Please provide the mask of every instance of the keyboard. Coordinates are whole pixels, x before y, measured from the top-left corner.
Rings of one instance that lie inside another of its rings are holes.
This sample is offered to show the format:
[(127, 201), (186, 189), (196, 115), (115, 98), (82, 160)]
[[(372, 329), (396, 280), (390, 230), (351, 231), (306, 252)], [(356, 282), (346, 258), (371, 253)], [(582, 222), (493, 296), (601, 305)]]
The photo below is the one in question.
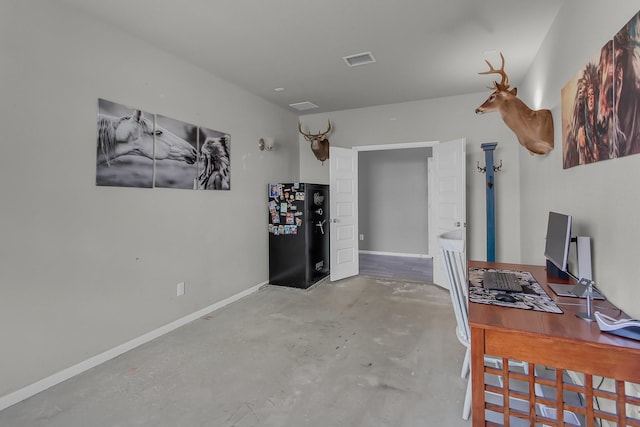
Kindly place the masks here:
[(486, 289), (496, 290), (506, 292), (522, 292), (523, 290), (518, 280), (517, 276), (513, 273), (509, 272), (492, 271), (488, 271), (483, 274), (483, 287)]

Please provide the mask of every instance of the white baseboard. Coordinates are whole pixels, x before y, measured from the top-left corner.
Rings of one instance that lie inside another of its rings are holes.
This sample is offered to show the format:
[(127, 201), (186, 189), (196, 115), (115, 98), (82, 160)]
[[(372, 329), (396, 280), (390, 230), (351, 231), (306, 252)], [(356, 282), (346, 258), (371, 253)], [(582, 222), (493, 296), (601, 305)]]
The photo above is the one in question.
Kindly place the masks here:
[(359, 253), (366, 254), (376, 255), (393, 256), (403, 257), (426, 258), (434, 258), (430, 255), (426, 254), (419, 254), (403, 253), (391, 252), (375, 251), (363, 250), (359, 250)]
[(188, 315), (138, 337), (54, 374), (16, 391), (0, 397), (0, 411), (64, 381), (125, 353), (139, 346), (170, 332), (203, 316), (219, 309), (255, 292), (269, 282), (264, 282)]

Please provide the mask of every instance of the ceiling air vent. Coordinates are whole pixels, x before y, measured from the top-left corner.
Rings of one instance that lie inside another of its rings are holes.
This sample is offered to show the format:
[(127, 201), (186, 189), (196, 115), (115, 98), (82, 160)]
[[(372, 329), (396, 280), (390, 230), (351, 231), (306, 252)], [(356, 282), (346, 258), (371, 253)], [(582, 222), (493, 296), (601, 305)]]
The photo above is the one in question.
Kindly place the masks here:
[(310, 102), (306, 101), (305, 102), (301, 102), (297, 103), (289, 104), (290, 107), (299, 111), (303, 111), (318, 108), (318, 106)]
[(343, 57), (343, 59), (349, 67), (351, 67), (373, 63), (376, 61), (370, 52), (365, 52), (361, 53)]

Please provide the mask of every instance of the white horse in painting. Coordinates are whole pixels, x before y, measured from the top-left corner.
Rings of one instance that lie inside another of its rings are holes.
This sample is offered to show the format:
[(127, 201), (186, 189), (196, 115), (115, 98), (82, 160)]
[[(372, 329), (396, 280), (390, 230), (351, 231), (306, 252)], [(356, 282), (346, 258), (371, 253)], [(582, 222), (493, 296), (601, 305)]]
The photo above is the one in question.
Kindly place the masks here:
[[(111, 161), (125, 155), (136, 155), (158, 160), (172, 160), (183, 161), (189, 164), (194, 164), (197, 159), (196, 149), (186, 141), (162, 127), (154, 126), (152, 121), (144, 117), (142, 110), (134, 110), (132, 115), (119, 118), (105, 115), (99, 115), (97, 124), (98, 130), (97, 142), (98, 164), (106, 163), (109, 167)], [(154, 137), (155, 139), (155, 153), (154, 150)]]
[(201, 171), (195, 184), (196, 189), (219, 190), (230, 190), (230, 173), (229, 134), (214, 138), (208, 136), (200, 148)]

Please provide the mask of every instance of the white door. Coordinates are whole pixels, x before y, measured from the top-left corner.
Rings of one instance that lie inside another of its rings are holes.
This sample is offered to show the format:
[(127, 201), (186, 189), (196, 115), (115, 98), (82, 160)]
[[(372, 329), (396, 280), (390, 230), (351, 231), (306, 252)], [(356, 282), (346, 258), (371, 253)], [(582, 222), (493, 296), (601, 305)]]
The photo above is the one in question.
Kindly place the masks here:
[(437, 242), (437, 238), (440, 234), (458, 228), (466, 229), (466, 199), (465, 138), (437, 144), (433, 148), (433, 156), (431, 176), (433, 181), (430, 190), (431, 197), (430, 234), (430, 251), (433, 255), (433, 261), (434, 283), (448, 289), (448, 281), (443, 266)]
[(358, 232), (358, 185), (357, 180), (358, 174), (357, 151), (338, 147), (330, 147), (330, 229), (330, 280), (334, 281), (359, 274), (358, 242), (357, 238)]

